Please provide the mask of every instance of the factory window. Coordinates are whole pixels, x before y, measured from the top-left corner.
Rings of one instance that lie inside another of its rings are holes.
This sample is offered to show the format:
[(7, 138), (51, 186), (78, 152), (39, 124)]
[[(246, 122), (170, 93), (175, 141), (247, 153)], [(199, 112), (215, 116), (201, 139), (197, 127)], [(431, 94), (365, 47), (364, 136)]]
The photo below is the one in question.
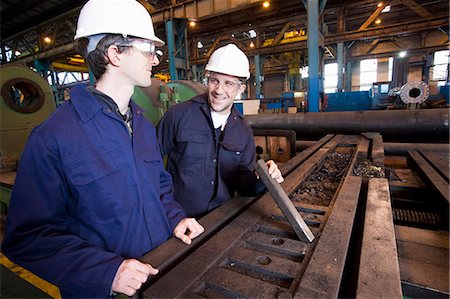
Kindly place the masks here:
[(388, 66), (388, 81), (392, 81), (393, 65), (393, 57), (389, 57)]
[(332, 93), (336, 92), (338, 79), (338, 67), (337, 63), (328, 63), (330, 64), (325, 64), (324, 69), (324, 92), (327, 93)]
[(434, 53), (434, 58), (433, 67), (431, 68), (432, 76), (432, 80), (437, 81), (438, 81), (438, 85), (445, 85), (447, 78), (449, 59), (449, 50), (444, 50), (442, 51), (438, 51)]
[(377, 59), (367, 59), (365, 60), (361, 60), (360, 63), (360, 91), (368, 90), (372, 87), (372, 83), (377, 81)]

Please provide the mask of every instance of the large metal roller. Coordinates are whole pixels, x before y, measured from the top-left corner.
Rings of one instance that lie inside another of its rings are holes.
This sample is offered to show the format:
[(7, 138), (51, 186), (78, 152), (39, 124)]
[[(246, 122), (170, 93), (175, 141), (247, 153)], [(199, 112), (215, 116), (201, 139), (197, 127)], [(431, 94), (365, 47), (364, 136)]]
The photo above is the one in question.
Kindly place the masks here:
[(358, 134), (361, 132), (380, 132), (384, 141), (399, 142), (435, 142), (437, 143), (449, 141), (449, 108), (443, 108), (441, 109), (400, 110), (364, 111), (340, 112), (299, 113), (293, 114), (272, 114), (246, 115), (245, 117), (249, 125), (254, 129), (277, 129), (294, 130), (298, 139), (312, 140), (317, 139), (329, 133), (340, 134)]
[(2, 155), (2, 163), (16, 161), (19, 159), (27, 139), (32, 129), (46, 119), (56, 108), (56, 106), (51, 88), (47, 81), (38, 74), (25, 66), (17, 65), (8, 65), (0, 67), (1, 98), (0, 103), (0, 152)]

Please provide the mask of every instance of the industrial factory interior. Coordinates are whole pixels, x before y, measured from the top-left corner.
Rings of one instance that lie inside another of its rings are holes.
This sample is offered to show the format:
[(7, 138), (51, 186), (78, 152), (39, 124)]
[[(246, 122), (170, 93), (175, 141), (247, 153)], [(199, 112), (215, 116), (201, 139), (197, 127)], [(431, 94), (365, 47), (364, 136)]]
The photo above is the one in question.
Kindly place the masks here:
[[(139, 29), (151, 29), (153, 53), (154, 64), (146, 86), (134, 84), (129, 109), (133, 115), (132, 122), (117, 108), (123, 132), (148, 167), (159, 165), (171, 184), (171, 200), (193, 191), (222, 193), (218, 180), (227, 181), (227, 186), (245, 184), (240, 175), (229, 174), (228, 155), (238, 164), (244, 157), (244, 132), (249, 132), (251, 176), (263, 187), (257, 195), (231, 190), (223, 202), (198, 213), (193, 222), (205, 229), (186, 243), (172, 230), (157, 246), (140, 248), (140, 237), (132, 238), (118, 230), (112, 235), (103, 237), (139, 249), (139, 254), (120, 257), (120, 261), (133, 258), (160, 271), (145, 278), (132, 298), (449, 298), (449, 95), (450, 91), (449, 0), (301, 0), (90, 0), (95, 5), (125, 1), (129, 8), (121, 10), (122, 15), (132, 14), (132, 8), (144, 10), (149, 22)], [(66, 257), (67, 271), (49, 257), (70, 251), (72, 247), (31, 247), (38, 239), (84, 229), (70, 227), (75, 220), (67, 220), (66, 231), (46, 231), (38, 221), (49, 210), (83, 209), (80, 192), (88, 187), (71, 186), (73, 170), (103, 180), (112, 160), (125, 161), (120, 155), (87, 160), (65, 167), (71, 155), (83, 151), (85, 134), (73, 131), (72, 141), (61, 146), (57, 132), (69, 141), (73, 118), (60, 116), (76, 103), (79, 85), (100, 98), (94, 73), (77, 44), (82, 11), (88, 0), (1, 0), (0, 133), (0, 209), (1, 213), (0, 298), (65, 298), (75, 276), (79, 281), (78, 297), (97, 297), (88, 292), (97, 279), (102, 282), (110, 274), (82, 275), (68, 273), (88, 255)], [(192, 164), (164, 153), (165, 143), (171, 143), (165, 123), (175, 118), (175, 112), (198, 104), (204, 98), (210, 128), (179, 122), (174, 140), (184, 144), (183, 150), (207, 148), (206, 135), (215, 135), (216, 156), (206, 168), (193, 167), (201, 155), (190, 157)], [(231, 91), (237, 86), (237, 95), (230, 100), (231, 116), (217, 128), (211, 94), (219, 90)], [(249, 76), (232, 73), (243, 65), (232, 66), (231, 73), (211, 68), (215, 55), (225, 49), (239, 53), (223, 63), (234, 65), (238, 54), (249, 59)], [(154, 153), (132, 141), (139, 136), (138, 120), (141, 113)], [(61, 161), (62, 184), (55, 178), (54, 171), (38, 171), (55, 159)], [(126, 297), (115, 284), (118, 274), (111, 276), (105, 297)], [(51, 192), (33, 192), (40, 186), (58, 186), (68, 185), (60, 199)], [(232, 125), (242, 119), (240, 133), (232, 145), (226, 139)], [(137, 172), (135, 186), (159, 176)], [(112, 213), (107, 204), (90, 205), (101, 216)], [(80, 123), (86, 126), (99, 115), (87, 112)], [(182, 179), (170, 172), (192, 166)], [(96, 228), (113, 230), (112, 222), (102, 221)], [(121, 194), (121, 180), (109, 193)], [(276, 165), (281, 174), (275, 179), (270, 171)], [(127, 32), (98, 31), (105, 34), (122, 34), (125, 40)], [(106, 14), (95, 23), (111, 23)], [(194, 231), (189, 225), (181, 232), (187, 236)], [(18, 223), (27, 223), (28, 238)], [(104, 54), (108, 59), (111, 49), (120, 49), (115, 43)], [(101, 140), (115, 138), (113, 129)], [(30, 136), (56, 136), (38, 141)], [(219, 82), (218, 76), (240, 80)], [(138, 55), (132, 49), (118, 55)], [(126, 73), (138, 78), (138, 68)], [(125, 179), (133, 184), (134, 172)], [(138, 219), (129, 217), (129, 227)], [(40, 160), (30, 167), (32, 157)], [(211, 180), (203, 169), (215, 175)], [(54, 132), (44, 131), (52, 124)], [(184, 134), (193, 130), (201, 135)]]

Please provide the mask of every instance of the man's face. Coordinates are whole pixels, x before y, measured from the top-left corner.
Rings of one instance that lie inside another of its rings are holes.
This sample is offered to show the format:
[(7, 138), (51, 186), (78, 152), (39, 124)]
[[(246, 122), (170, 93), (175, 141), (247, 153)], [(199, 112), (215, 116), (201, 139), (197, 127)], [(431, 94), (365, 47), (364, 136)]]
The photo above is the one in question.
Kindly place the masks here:
[(131, 44), (126, 58), (127, 62), (124, 66), (123, 73), (129, 78), (131, 82), (134, 86), (147, 87), (151, 85), (151, 81), (152, 67), (159, 64), (159, 60), (157, 56), (154, 51), (154, 47), (151, 49), (145, 41), (136, 41)]
[(238, 93), (239, 92), (243, 92), (245, 89), (245, 85), (242, 84), (237, 77), (213, 72), (210, 72), (208, 79), (208, 101), (211, 109), (216, 112), (226, 114), (230, 113), (232, 107), (233, 101)]

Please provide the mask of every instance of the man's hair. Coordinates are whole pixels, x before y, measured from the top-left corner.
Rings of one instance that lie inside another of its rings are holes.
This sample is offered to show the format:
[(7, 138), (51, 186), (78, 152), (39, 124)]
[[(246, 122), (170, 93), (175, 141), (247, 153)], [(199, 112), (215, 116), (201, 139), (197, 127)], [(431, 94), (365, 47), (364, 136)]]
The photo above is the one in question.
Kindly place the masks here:
[[(125, 37), (119, 34), (106, 34), (98, 43), (95, 49), (89, 53), (87, 53), (87, 47), (89, 43), (89, 38), (83, 38), (79, 39), (76, 45), (76, 49), (86, 60), (88, 64), (89, 68), (93, 74), (96, 80), (99, 80), (104, 73), (109, 62), (107, 59), (107, 51), (110, 46), (116, 44), (127, 44), (135, 38), (131, 37)], [(129, 47), (118, 46), (118, 52), (121, 53), (128, 50)]]

